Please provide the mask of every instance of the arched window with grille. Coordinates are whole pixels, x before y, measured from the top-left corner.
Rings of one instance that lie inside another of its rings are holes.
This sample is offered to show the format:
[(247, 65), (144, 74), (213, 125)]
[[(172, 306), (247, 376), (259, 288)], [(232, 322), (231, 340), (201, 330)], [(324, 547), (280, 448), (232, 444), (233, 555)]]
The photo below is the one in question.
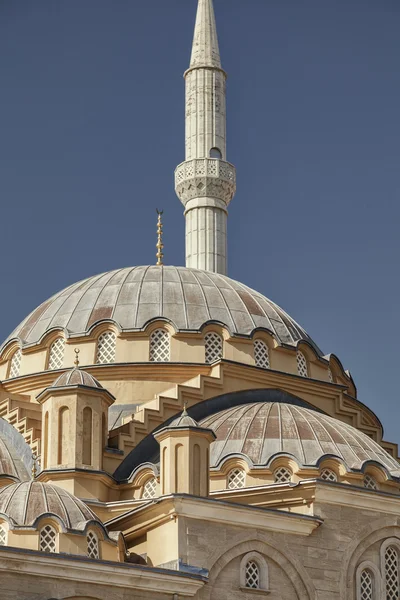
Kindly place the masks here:
[(205, 335), (204, 339), (205, 343), (205, 363), (210, 364), (221, 359), (223, 355), (223, 340), (221, 336), (215, 332), (210, 332)]
[(57, 533), (54, 527), (48, 524), (40, 530), (39, 537), (39, 550), (43, 552), (52, 553), (56, 553), (56, 547)]
[(323, 468), (320, 473), (320, 474), (319, 478), (322, 480), (332, 482), (337, 482), (337, 476), (335, 472), (331, 469), (327, 468)]
[(99, 547), (99, 541), (97, 536), (93, 531), (89, 531), (87, 535), (87, 553), (88, 557), (94, 559), (98, 559), (100, 558)]
[(99, 364), (109, 364), (115, 362), (116, 354), (116, 334), (111, 331), (106, 331), (99, 336), (97, 344), (96, 363)]
[(240, 566), (240, 586), (243, 590), (243, 591), (252, 589), (267, 592), (269, 591), (269, 579), (268, 566), (263, 556), (256, 552), (250, 552), (242, 558)]
[(383, 545), (383, 563), (384, 561), (383, 569), (385, 594), (385, 600), (399, 600), (400, 595), (399, 576), (399, 551), (397, 545), (388, 542)]
[(374, 477), (373, 477), (367, 473), (364, 476), (363, 484), (366, 489), (377, 490), (378, 488), (377, 483)]
[(143, 487), (142, 499), (152, 499), (156, 497), (157, 487), (157, 481), (155, 477), (152, 477), (146, 481)]
[(49, 370), (54, 370), (62, 368), (64, 360), (65, 342), (64, 338), (58, 338), (51, 344), (49, 352), (48, 367)]
[(381, 577), (379, 569), (373, 562), (365, 561), (358, 566), (356, 573), (356, 600), (381, 600), (381, 594), (377, 591), (381, 589)]
[(265, 369), (269, 369), (270, 367), (269, 349), (266, 343), (263, 340), (257, 339), (254, 342), (254, 351), (255, 365)]
[(151, 362), (168, 362), (170, 359), (170, 336), (168, 332), (164, 329), (159, 328), (152, 332), (150, 336), (150, 347), (149, 358)]
[(231, 470), (228, 474), (227, 481), (227, 489), (236, 489), (245, 488), (246, 474), (244, 470), (239, 468), (236, 468)]
[(306, 357), (304, 353), (299, 350), (297, 352), (297, 364), (298, 374), (302, 377), (308, 377), (308, 366)]
[(4, 524), (0, 524), (0, 546), (4, 546), (7, 545), (7, 530), (5, 525)]
[(274, 472), (274, 479), (276, 483), (287, 483), (291, 481), (292, 479), (292, 471), (289, 469), (285, 467), (278, 467)]
[(19, 376), (20, 372), (21, 363), (22, 357), (22, 352), (20, 348), (18, 348), (14, 353), (11, 359), (9, 377), (11, 378), (15, 378)]

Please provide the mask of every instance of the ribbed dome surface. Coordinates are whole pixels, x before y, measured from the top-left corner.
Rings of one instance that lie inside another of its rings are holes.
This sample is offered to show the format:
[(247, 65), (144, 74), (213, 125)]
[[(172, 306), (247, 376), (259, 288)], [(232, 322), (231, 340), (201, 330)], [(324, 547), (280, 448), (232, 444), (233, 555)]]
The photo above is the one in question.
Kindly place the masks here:
[(47, 483), (29, 481), (10, 485), (0, 490), (0, 513), (7, 515), (18, 526), (32, 526), (41, 515), (50, 513), (59, 517), (66, 529), (83, 530), (87, 521), (98, 521), (97, 517), (92, 512), (82, 501), (57, 486)]
[(32, 312), (14, 331), (5, 342), (18, 338), (23, 345), (36, 344), (52, 328), (64, 328), (68, 336), (86, 334), (94, 324), (106, 320), (112, 320), (124, 331), (142, 330), (150, 320), (161, 318), (171, 321), (178, 330), (185, 331), (199, 330), (208, 321), (217, 321), (227, 326), (232, 333), (248, 335), (256, 328), (265, 328), (274, 333), (279, 343), (294, 345), (300, 340), (307, 340), (320, 353), (317, 347), (304, 330), (279, 307), (262, 295), (240, 283), (222, 275), (183, 267), (161, 266), (127, 268), (106, 273), (78, 282), (55, 295)]
[(342, 459), (348, 469), (360, 470), (366, 461), (374, 461), (381, 464), (394, 476), (400, 476), (400, 464), (377, 443), (353, 427), (314, 410), (300, 406), (276, 402), (264, 402), (243, 405), (231, 408), (207, 417), (200, 422), (201, 426), (213, 429), (217, 437), (216, 441), (212, 444), (210, 462), (212, 467), (218, 466), (222, 460), (231, 455), (240, 454), (247, 456), (254, 465), (267, 465), (272, 458), (280, 454), (291, 454), (300, 466), (315, 466), (321, 458), (327, 455), (333, 455)]
[(99, 381), (94, 377), (90, 374), (78, 368), (75, 368), (64, 373), (58, 377), (51, 387), (54, 388), (69, 386), (80, 385), (99, 389), (103, 389), (103, 388)]
[(10, 447), (8, 442), (0, 433), (0, 477), (5, 475), (13, 477), (19, 480), (25, 480), (29, 478), (26, 468), (14, 449)]

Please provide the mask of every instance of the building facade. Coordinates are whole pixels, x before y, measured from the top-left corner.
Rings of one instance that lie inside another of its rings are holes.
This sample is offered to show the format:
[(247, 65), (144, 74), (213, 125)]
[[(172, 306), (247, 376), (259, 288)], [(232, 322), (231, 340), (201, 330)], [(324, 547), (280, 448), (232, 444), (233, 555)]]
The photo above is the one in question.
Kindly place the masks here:
[(186, 224), (186, 267), (162, 265), (162, 225), (159, 217), (158, 265), (126, 268), (91, 277), (58, 293), (29, 314), (0, 347), (0, 600), (250, 600), (267, 597), (271, 600), (398, 600), (400, 571), (400, 470), (397, 445), (384, 440), (380, 419), (358, 399), (354, 380), (334, 354), (325, 355), (302, 327), (270, 299), (227, 276), (227, 211), (236, 191), (236, 170), (226, 157), (226, 75), (221, 62), (212, 0), (199, 0), (190, 66), (186, 73), (186, 160), (175, 169), (175, 190), (183, 205)]

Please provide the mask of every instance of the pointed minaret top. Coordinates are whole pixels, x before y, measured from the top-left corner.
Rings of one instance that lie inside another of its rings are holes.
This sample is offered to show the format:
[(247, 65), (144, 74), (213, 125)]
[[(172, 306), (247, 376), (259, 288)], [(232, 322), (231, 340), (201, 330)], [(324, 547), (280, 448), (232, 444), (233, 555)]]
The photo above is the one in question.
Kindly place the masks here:
[(221, 64), (216, 26), (215, 15), (213, 5), (213, 0), (198, 0), (198, 6), (195, 29), (191, 59), (190, 68), (205, 66), (221, 68)]

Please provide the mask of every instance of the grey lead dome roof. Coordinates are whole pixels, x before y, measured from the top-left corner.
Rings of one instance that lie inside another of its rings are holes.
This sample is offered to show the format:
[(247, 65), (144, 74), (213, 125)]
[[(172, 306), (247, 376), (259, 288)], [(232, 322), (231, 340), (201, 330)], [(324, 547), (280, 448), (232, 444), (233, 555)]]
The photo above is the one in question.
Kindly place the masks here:
[(124, 331), (142, 330), (148, 322), (157, 318), (167, 319), (180, 331), (198, 331), (206, 322), (215, 321), (224, 324), (232, 334), (249, 335), (256, 327), (270, 330), (281, 344), (295, 345), (300, 340), (309, 341), (320, 355), (322, 353), (301, 326), (269, 299), (248, 287), (223, 275), (184, 267), (164, 266), (139, 266), (112, 271), (83, 280), (68, 287), (45, 302), (35, 310), (16, 328), (3, 345), (17, 337), (24, 346), (37, 344), (48, 331), (54, 328), (64, 328), (68, 336), (86, 334), (96, 323), (106, 320), (112, 320)]

